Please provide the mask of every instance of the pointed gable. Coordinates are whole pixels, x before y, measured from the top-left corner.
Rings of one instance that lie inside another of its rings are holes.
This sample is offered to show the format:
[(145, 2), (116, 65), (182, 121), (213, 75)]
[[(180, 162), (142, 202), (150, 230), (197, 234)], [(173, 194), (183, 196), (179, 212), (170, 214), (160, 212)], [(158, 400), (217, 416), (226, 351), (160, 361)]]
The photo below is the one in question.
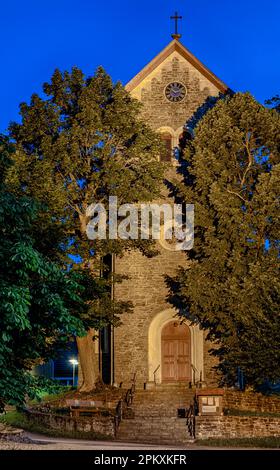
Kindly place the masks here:
[(177, 51), (178, 56), (185, 60), (191, 66), (201, 75), (207, 80), (215, 86), (219, 92), (224, 93), (230, 88), (223, 82), (200, 61), (184, 46), (177, 40), (172, 40), (168, 45), (131, 80), (127, 83), (126, 88), (129, 92), (133, 92), (138, 85), (150, 75), (159, 67), (163, 65), (168, 58), (169, 60), (171, 55), (176, 56)]
[[(176, 144), (185, 124), (191, 119), (194, 114), (207, 100), (211, 96), (217, 96), (221, 93), (225, 93), (229, 88), (176, 39), (175, 39), (130, 81), (126, 86), (126, 88), (132, 96), (142, 102), (143, 106), (142, 111), (142, 116), (153, 129), (162, 132), (168, 133), (172, 138), (172, 147)], [(172, 99), (172, 92), (182, 94)]]

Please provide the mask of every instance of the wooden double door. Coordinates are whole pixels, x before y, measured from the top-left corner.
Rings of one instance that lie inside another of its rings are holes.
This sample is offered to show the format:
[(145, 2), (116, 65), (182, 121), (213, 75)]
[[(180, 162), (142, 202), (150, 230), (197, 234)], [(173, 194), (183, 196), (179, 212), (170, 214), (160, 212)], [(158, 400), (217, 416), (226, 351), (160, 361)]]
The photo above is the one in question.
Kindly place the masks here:
[(181, 324), (177, 321), (170, 321), (162, 330), (161, 340), (162, 362), (162, 382), (183, 382), (191, 380), (191, 339), (190, 330), (186, 324)]

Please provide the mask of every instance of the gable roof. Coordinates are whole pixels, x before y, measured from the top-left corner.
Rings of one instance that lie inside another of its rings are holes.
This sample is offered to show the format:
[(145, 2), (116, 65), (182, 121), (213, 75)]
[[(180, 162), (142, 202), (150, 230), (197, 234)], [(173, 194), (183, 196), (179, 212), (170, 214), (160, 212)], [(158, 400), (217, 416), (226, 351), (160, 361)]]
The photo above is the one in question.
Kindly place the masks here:
[(127, 83), (126, 88), (129, 92), (133, 91), (141, 82), (143, 80), (157, 67), (169, 56), (176, 51), (190, 63), (204, 76), (212, 83), (215, 85), (220, 92), (224, 93), (229, 90), (229, 87), (223, 82), (214, 74), (201, 62), (184, 46), (176, 39), (174, 39), (150, 62), (132, 79)]

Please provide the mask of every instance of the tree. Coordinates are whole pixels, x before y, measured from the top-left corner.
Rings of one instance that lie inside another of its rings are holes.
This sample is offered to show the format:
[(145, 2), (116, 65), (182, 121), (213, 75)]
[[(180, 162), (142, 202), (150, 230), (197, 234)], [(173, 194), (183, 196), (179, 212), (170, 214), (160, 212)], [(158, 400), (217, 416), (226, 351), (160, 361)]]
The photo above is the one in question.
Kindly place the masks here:
[(30, 370), (34, 364), (47, 360), (53, 356), (55, 349), (64, 346), (71, 336), (87, 334), (80, 315), (85, 311), (86, 287), (90, 280), (85, 273), (62, 271), (60, 267), (45, 256), (39, 249), (41, 242), (34, 235), (33, 227), (39, 207), (33, 200), (25, 196), (17, 197), (10, 191), (4, 180), (9, 168), (12, 164), (11, 155), (13, 148), (6, 138), (0, 135), (0, 339), (0, 406), (8, 402), (18, 405), (24, 403), (26, 394), (32, 393), (34, 382)]
[[(158, 160), (160, 140), (140, 118), (140, 103), (130, 97), (120, 83), (114, 84), (101, 67), (93, 77), (85, 78), (79, 69), (74, 68), (71, 73), (56, 70), (52, 77), (51, 82), (44, 85), (45, 98), (33, 94), (29, 106), (25, 103), (21, 105), (22, 124), (11, 124), (11, 135), (16, 144), (16, 164), (10, 175), (10, 181), (15, 187), (24, 187), (27, 194), (47, 204), (55, 226), (62, 229), (67, 238), (64, 255), (72, 254), (79, 259), (82, 267), (97, 272), (100, 267), (100, 261), (108, 254), (122, 254), (123, 250), (137, 247), (149, 256), (155, 253), (149, 242), (110, 240), (92, 242), (86, 237), (86, 229), (89, 218), (85, 212), (90, 203), (101, 202), (107, 207), (109, 196), (118, 196), (118, 204), (151, 200), (159, 194), (160, 183), (162, 179), (162, 166)], [(82, 391), (92, 390), (98, 374), (94, 369), (93, 356), (93, 341), (94, 331), (90, 328), (88, 336), (77, 340), (83, 379)], [(107, 319), (109, 323), (114, 321), (114, 315)], [(108, 281), (113, 278), (108, 274)]]
[(272, 98), (266, 101), (266, 104), (274, 109), (279, 112), (280, 112), (280, 96), (278, 95), (277, 95)]
[(279, 249), (280, 117), (275, 110), (266, 109), (249, 94), (239, 93), (218, 102), (214, 108), (205, 115), (195, 130), (194, 140), (188, 144), (182, 164), (185, 172), (184, 184), (179, 188), (182, 196), (186, 202), (195, 204), (195, 238), (194, 249), (190, 251), (190, 268), (180, 271), (175, 279), (169, 280), (171, 288), (170, 301), (178, 307), (182, 316), (186, 316), (208, 331), (208, 338), (216, 344), (212, 352), (219, 358), (218, 368), (223, 374), (222, 382), (232, 386), (236, 381), (238, 366), (244, 372), (247, 384), (257, 385), (267, 379), (273, 381), (280, 379), (280, 351), (279, 346), (280, 324), (279, 302), (280, 298)]

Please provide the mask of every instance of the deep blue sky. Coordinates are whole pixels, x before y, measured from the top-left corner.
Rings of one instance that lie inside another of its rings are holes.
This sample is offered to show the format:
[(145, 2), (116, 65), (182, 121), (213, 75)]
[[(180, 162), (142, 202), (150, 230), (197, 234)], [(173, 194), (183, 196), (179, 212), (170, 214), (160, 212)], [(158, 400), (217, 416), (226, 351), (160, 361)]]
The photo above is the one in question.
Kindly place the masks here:
[(10, 120), (18, 120), (18, 103), (28, 100), (32, 92), (40, 92), (42, 83), (48, 80), (55, 68), (68, 69), (77, 64), (87, 75), (91, 75), (98, 65), (103, 65), (115, 80), (121, 80), (124, 84), (131, 78), (169, 42), (171, 30), (170, 15), (177, 9), (183, 16), (182, 30), (183, 36), (182, 41), (193, 53), (234, 90), (250, 91), (262, 102), (267, 98), (280, 92), (280, 61), (279, 32), (280, 2), (276, 0), (142, 0), (138, 2), (131, 0), (45, 0), (1, 0), (0, 21), (1, 64), (0, 85), (0, 100), (1, 106), (0, 131), (4, 131)]

